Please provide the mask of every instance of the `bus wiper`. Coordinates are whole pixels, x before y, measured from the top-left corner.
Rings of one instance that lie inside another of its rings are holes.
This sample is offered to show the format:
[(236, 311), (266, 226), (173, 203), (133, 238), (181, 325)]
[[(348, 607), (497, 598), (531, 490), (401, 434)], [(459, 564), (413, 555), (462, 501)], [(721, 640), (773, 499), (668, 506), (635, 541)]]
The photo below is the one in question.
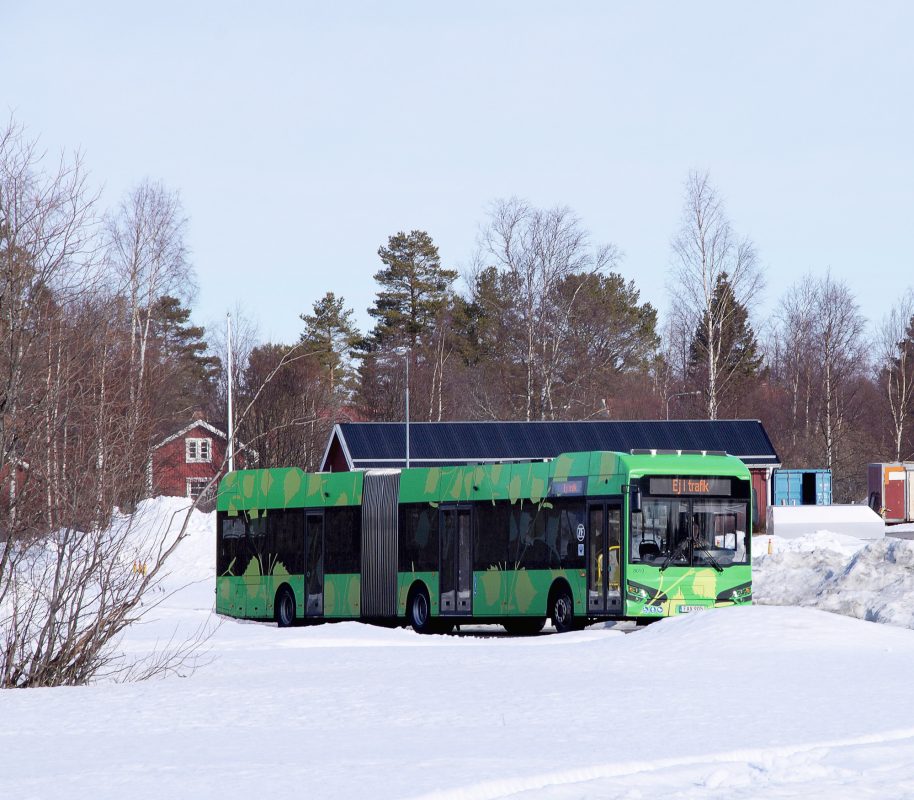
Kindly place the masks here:
[(724, 572), (723, 568), (716, 560), (711, 553), (710, 550), (704, 542), (700, 540), (698, 540), (693, 543), (704, 553), (711, 565), (717, 572)]
[(674, 559), (681, 555), (684, 555), (683, 548), (689, 544), (689, 538), (683, 538), (677, 546), (668, 556), (659, 569), (662, 573), (670, 564)]

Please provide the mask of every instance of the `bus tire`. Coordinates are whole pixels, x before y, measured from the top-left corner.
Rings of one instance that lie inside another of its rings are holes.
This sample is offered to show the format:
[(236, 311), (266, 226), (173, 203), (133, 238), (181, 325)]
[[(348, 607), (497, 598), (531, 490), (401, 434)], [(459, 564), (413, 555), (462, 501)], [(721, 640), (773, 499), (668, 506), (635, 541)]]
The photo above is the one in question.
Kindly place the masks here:
[(420, 586), (413, 590), (409, 598), (407, 612), (409, 623), (415, 632), (422, 634), (433, 632), (434, 627), (431, 616), (429, 596), (426, 590)]
[(575, 629), (574, 609), (572, 596), (569, 589), (564, 586), (560, 585), (553, 590), (550, 606), (550, 614), (554, 627), (558, 633), (564, 633)]
[(279, 628), (290, 627), (295, 624), (296, 610), (295, 599), (292, 591), (289, 586), (284, 585), (278, 590), (274, 604), (274, 613), (277, 624)]

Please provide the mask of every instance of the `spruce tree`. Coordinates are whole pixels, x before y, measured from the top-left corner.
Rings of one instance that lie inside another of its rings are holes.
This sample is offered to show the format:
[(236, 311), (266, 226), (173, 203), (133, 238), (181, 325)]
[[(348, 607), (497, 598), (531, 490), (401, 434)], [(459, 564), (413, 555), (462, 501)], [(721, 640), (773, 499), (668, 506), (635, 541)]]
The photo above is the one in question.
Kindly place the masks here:
[(689, 375), (694, 378), (704, 376), (710, 356), (714, 360), (720, 389), (739, 379), (755, 377), (758, 373), (763, 360), (754, 332), (750, 324), (746, 306), (738, 301), (727, 273), (723, 272), (718, 277), (708, 310), (703, 313), (693, 335), (689, 352)]

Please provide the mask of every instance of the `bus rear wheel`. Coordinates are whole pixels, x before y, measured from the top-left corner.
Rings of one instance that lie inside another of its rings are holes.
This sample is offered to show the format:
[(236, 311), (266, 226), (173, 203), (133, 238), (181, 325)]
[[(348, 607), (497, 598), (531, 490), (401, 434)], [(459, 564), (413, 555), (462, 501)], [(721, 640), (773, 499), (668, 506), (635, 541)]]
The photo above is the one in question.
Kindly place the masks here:
[(412, 594), (409, 601), (407, 610), (409, 623), (415, 632), (423, 634), (432, 632), (433, 626), (430, 611), (430, 604), (428, 595), (424, 588), (418, 588)]
[(291, 627), (295, 621), (295, 599), (291, 589), (287, 586), (282, 586), (277, 594), (274, 606), (275, 616), (278, 627)]
[(553, 624), (557, 632), (562, 633), (575, 629), (575, 625), (573, 601), (569, 591), (564, 588), (559, 588), (554, 592), (551, 605), (551, 616)]

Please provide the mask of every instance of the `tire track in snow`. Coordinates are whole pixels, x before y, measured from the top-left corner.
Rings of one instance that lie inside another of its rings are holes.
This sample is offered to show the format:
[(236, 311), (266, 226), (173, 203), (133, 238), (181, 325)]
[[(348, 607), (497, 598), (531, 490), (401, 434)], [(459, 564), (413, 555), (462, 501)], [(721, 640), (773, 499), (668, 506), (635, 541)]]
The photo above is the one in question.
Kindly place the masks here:
[(551, 788), (650, 773), (685, 767), (712, 767), (716, 765), (746, 765), (765, 772), (770, 771), (776, 761), (814, 754), (825, 755), (831, 750), (854, 747), (896, 743), (908, 740), (914, 745), (914, 728), (795, 745), (783, 745), (764, 748), (746, 748), (714, 754), (601, 764), (565, 770), (491, 780), (414, 796), (411, 800), (498, 800), (522, 793), (540, 791)]

